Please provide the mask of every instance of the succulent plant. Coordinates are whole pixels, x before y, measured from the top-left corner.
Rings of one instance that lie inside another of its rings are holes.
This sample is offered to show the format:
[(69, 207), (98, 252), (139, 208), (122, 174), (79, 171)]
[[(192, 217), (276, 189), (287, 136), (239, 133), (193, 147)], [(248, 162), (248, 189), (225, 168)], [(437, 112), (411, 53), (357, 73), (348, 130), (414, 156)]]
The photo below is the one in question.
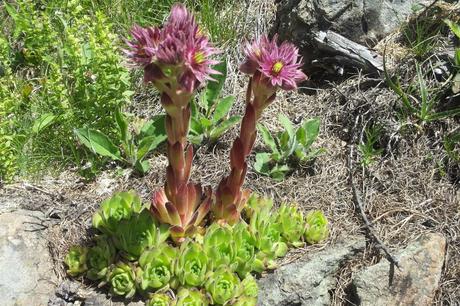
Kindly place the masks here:
[(175, 266), (175, 273), (178, 278), (179, 282), (183, 285), (188, 286), (200, 286), (204, 283), (206, 275), (209, 269), (208, 266), (208, 259), (205, 252), (202, 247), (199, 243), (193, 242), (190, 240), (188, 240), (182, 244), (180, 248), (180, 253)]
[(235, 298), (238, 293), (240, 286), (240, 280), (236, 274), (227, 267), (221, 266), (209, 276), (206, 282), (205, 287), (207, 291), (211, 296), (214, 304), (224, 304)]
[(114, 247), (108, 237), (103, 235), (104, 236), (97, 236), (95, 239), (97, 244), (88, 250), (87, 258), (87, 262), (88, 270), (86, 274), (87, 278), (92, 280), (96, 280), (103, 279), (106, 275), (110, 265), (113, 263), (115, 256), (116, 251)]
[(174, 266), (174, 262), (177, 256), (177, 249), (176, 249), (164, 243), (157, 247), (143, 252), (139, 259), (139, 267), (136, 272), (138, 282), (142, 290), (163, 288), (168, 285), (170, 281), (174, 276), (173, 270)]
[(173, 303), (171, 299), (167, 294), (160, 293), (156, 293), (152, 295), (146, 304), (146, 306), (169, 306), (174, 305), (171, 303)]
[(235, 251), (235, 247), (233, 241), (233, 236), (232, 229), (228, 224), (223, 224), (213, 223), (207, 230), (203, 242), (204, 251), (205, 251), (208, 258), (208, 265), (210, 270), (213, 270), (221, 265), (226, 265), (228, 266), (234, 263)]
[(64, 260), (65, 263), (68, 267), (67, 273), (72, 276), (77, 276), (87, 270), (87, 257), (88, 249), (84, 247), (78, 246), (72, 246), (69, 251)]
[(313, 244), (318, 243), (327, 238), (329, 233), (328, 225), (328, 221), (321, 210), (315, 210), (310, 212), (306, 216), (306, 223), (305, 238), (308, 243)]
[(256, 245), (259, 252), (256, 256), (257, 259), (263, 261), (265, 268), (272, 269), (276, 268), (275, 258), (282, 257), (287, 253), (288, 248), (286, 243), (282, 241), (281, 232), (282, 230), (280, 225), (276, 221), (276, 215), (272, 214), (271, 211), (272, 202), (266, 199), (260, 199), (263, 204), (254, 211), (250, 221), (250, 229), (256, 239)]
[(235, 306), (256, 306), (257, 304), (257, 299), (256, 297), (240, 296), (230, 305)]
[(273, 205), (273, 200), (269, 198), (264, 198), (259, 195), (256, 193), (252, 193), (248, 200), (246, 205), (244, 209), (244, 214), (249, 221), (255, 213), (260, 213), (261, 210), (270, 210)]
[(110, 290), (112, 294), (122, 296), (124, 295), (126, 298), (130, 298), (134, 295), (136, 291), (135, 280), (135, 274), (131, 266), (125, 263), (120, 262), (114, 266), (108, 274), (107, 279), (110, 284)]
[(175, 306), (205, 306), (209, 305), (209, 302), (206, 296), (201, 291), (194, 289), (192, 289), (180, 288), (177, 295), (177, 300)]
[(254, 277), (250, 274), (249, 274), (242, 280), (240, 288), (240, 293), (239, 295), (257, 298), (258, 294), (258, 289), (259, 291), (258, 285)]
[(142, 204), (140, 199), (134, 191), (127, 192), (120, 192), (113, 195), (112, 197), (105, 200), (101, 203), (100, 208), (93, 216), (92, 221), (93, 227), (105, 233), (110, 234), (114, 233), (120, 221), (126, 219), (130, 219), (133, 213), (139, 213), (142, 209)]
[[(166, 192), (162, 189), (155, 192), (152, 199), (152, 204), (150, 208), (151, 212), (158, 221), (172, 225), (170, 230), (172, 239), (178, 244), (182, 243), (185, 239), (185, 237), (192, 236), (196, 231), (209, 211), (211, 198), (209, 192), (205, 191), (204, 200), (202, 200), (203, 194), (201, 187), (192, 183), (181, 185), (180, 189), (175, 196), (177, 198), (175, 201), (176, 205), (173, 205), (169, 198), (174, 196)], [(169, 175), (171, 183), (167, 186), (171, 186), (174, 182), (172, 174)], [(190, 156), (190, 167), (191, 165), (191, 154)]]
[(241, 278), (244, 278), (249, 272), (253, 271), (262, 272), (264, 269), (264, 265), (261, 261), (256, 258), (256, 240), (253, 234), (249, 231), (248, 226), (244, 221), (242, 221), (233, 226), (233, 240), (235, 247), (236, 252), (235, 257), (235, 261), (237, 265), (235, 270)]
[(116, 247), (122, 251), (122, 255), (129, 260), (134, 260), (138, 258), (145, 249), (156, 246), (165, 241), (168, 237), (168, 227), (165, 225), (157, 226), (154, 220), (148, 211), (144, 210), (139, 214), (135, 214), (128, 220), (124, 220), (119, 223), (113, 238)]
[(303, 245), (302, 239), (305, 231), (305, 223), (303, 213), (298, 210), (297, 206), (290, 204), (292, 205), (283, 204), (277, 213), (277, 218), (276, 222), (280, 225), (281, 229), (281, 233), (282, 237), (286, 243), (295, 247), (299, 247)]

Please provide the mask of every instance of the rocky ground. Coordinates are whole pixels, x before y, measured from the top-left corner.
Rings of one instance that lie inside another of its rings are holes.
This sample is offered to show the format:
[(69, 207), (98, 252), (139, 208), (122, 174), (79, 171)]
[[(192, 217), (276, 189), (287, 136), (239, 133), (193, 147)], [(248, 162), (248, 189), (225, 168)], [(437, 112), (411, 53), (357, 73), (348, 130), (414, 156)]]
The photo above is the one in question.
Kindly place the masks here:
[[(295, 249), (281, 263), (281, 268), (261, 277), (259, 305), (458, 305), (460, 300), (460, 201), (458, 165), (448, 163), (440, 140), (442, 135), (459, 127), (458, 119), (452, 118), (418, 128), (414, 122), (402, 122), (394, 114), (400, 99), (385, 84), (377, 63), (386, 45), (388, 65), (396, 72), (414, 76), (414, 58), (408, 55), (407, 48), (398, 41), (400, 24), (407, 18), (415, 1), (398, 2), (382, 1), (280, 1), (277, 7), (267, 4), (261, 8), (251, 0), (252, 24), (258, 33), (271, 29), (296, 42), (305, 51), (307, 63), (315, 62), (306, 68), (312, 80), (297, 93), (281, 94), (262, 120), (270, 129), (280, 129), (275, 116), (281, 111), (297, 122), (315, 116), (321, 118), (321, 132), (316, 146), (325, 148), (326, 152), (308, 166), (299, 167), (280, 183), (251, 171), (245, 185), (258, 193), (272, 196), (278, 204), (284, 201), (297, 202), (304, 209), (323, 209), (331, 224), (331, 237), (324, 245)], [(97, 177), (95, 181), (87, 182), (71, 171), (67, 171), (56, 177), (44, 177), (32, 182), (20, 182), (5, 186), (0, 191), (0, 288), (7, 305), (66, 305), (116, 305), (117, 301), (107, 297), (106, 292), (81, 279), (71, 281), (66, 277), (62, 259), (71, 245), (82, 243), (91, 236), (90, 217), (100, 202), (114, 191), (135, 189), (147, 202), (152, 191), (161, 186), (167, 159), (159, 153), (151, 158), (152, 169), (146, 177), (136, 177), (129, 171), (109, 169)], [(238, 132), (235, 128), (216, 144), (199, 148), (195, 154), (193, 179), (214, 187), (227, 171), (226, 167), (231, 141)], [(319, 43), (313, 43), (318, 31), (333, 31), (367, 48), (360, 51), (354, 62), (343, 58), (353, 53), (327, 53)], [(384, 149), (381, 157), (368, 167), (362, 167), (357, 146), (363, 136), (365, 127), (376, 122), (383, 127), (379, 146)], [(239, 97), (233, 113), (242, 113), (246, 79), (236, 73), (239, 57), (234, 55), (230, 64), (233, 72), (229, 78), (226, 91)], [(138, 89), (138, 101), (132, 110), (142, 115), (159, 113), (156, 97), (144, 89)], [(254, 151), (264, 151), (263, 143), (258, 140)], [(427, 6), (440, 1), (417, 1)], [(447, 43), (440, 47), (439, 54), (447, 51)], [(370, 220), (371, 228), (363, 221), (363, 214)], [(361, 65), (361, 74), (353, 65)], [(368, 54), (376, 54), (374, 59), (367, 58)]]

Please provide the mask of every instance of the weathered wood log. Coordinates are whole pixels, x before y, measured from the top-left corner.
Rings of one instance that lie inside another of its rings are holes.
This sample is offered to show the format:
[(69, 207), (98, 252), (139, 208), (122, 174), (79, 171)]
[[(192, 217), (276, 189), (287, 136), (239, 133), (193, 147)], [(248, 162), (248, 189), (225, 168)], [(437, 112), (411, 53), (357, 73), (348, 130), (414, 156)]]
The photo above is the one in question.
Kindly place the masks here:
[(383, 58), (374, 51), (360, 44), (354, 42), (335, 32), (329, 30), (327, 31), (320, 31), (313, 33), (315, 34), (314, 39), (317, 44), (318, 50), (328, 53), (331, 56), (318, 60), (323, 62), (326, 61), (330, 64), (332, 64), (339, 68), (346, 66), (356, 67), (357, 68), (367, 72), (374, 72), (383, 71)]

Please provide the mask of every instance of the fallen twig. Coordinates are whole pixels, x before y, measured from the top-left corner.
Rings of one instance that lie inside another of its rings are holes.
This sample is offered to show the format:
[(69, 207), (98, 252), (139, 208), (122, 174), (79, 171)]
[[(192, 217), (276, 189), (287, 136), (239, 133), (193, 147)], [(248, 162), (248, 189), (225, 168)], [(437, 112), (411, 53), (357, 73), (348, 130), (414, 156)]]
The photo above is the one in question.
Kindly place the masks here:
[[(360, 192), (356, 187), (354, 183), (353, 176), (353, 165), (354, 143), (356, 139), (356, 127), (362, 115), (356, 117), (352, 132), (352, 137), (351, 142), (349, 145), (350, 151), (348, 157), (348, 165), (350, 177), (350, 184), (352, 189), (354, 201), (358, 209), (362, 219), (364, 221), (366, 230), (369, 238), (376, 242), (376, 247), (385, 253), (385, 258), (389, 261), (391, 265), (390, 270), (391, 275), (395, 265), (399, 269), (401, 269), (400, 265), (397, 259), (391, 254), (389, 250), (378, 236), (374, 232), (373, 226), (367, 217), (364, 211), (365, 206)], [(390, 280), (392, 277), (390, 274)]]

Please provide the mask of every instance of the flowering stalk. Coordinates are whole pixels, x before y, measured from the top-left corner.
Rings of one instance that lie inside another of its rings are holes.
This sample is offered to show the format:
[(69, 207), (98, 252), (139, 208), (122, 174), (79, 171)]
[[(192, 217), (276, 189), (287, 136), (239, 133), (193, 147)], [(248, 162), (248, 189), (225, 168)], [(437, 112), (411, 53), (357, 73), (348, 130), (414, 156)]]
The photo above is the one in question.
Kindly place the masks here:
[(233, 143), (230, 153), (230, 161), (231, 171), (229, 175), (223, 178), (216, 190), (216, 198), (212, 208), (215, 218), (234, 224), (240, 217), (240, 213), (250, 194), (250, 190), (241, 190), (247, 171), (247, 159), (252, 149), (257, 135), (256, 124), (260, 118), (264, 109), (275, 100), (277, 90), (280, 88), (284, 90), (293, 90), (297, 88), (297, 83), (306, 79), (306, 75), (300, 70), (302, 62), (298, 54), (298, 49), (290, 43), (284, 42), (278, 45), (276, 36), (270, 41), (267, 37), (263, 36), (251, 44), (247, 42), (245, 49), (246, 59), (240, 67), (241, 71), (250, 75), (246, 96), (246, 107), (245, 114), (242, 120), (240, 133)]
[(161, 93), (161, 103), (166, 112), (167, 153), (169, 162), (166, 172), (166, 182), (164, 188), (155, 192), (152, 199), (151, 212), (160, 221), (172, 225), (171, 230), (172, 238), (179, 243), (183, 240), (185, 236), (193, 233), (210, 209), (210, 191), (204, 192), (199, 184), (189, 182), (193, 156), (193, 147), (187, 143), (187, 137), (191, 113), (190, 102), (198, 86), (207, 80), (212, 80), (210, 74), (218, 73), (210, 67), (217, 63), (209, 57), (217, 53), (216, 49), (210, 46), (208, 39), (199, 29), (193, 17), (187, 10), (184, 5), (176, 4), (172, 8), (170, 17), (162, 29), (153, 27), (145, 28), (135, 26), (131, 32), (134, 40), (126, 42), (131, 49), (125, 52), (132, 62), (144, 68), (144, 82), (153, 84)]

